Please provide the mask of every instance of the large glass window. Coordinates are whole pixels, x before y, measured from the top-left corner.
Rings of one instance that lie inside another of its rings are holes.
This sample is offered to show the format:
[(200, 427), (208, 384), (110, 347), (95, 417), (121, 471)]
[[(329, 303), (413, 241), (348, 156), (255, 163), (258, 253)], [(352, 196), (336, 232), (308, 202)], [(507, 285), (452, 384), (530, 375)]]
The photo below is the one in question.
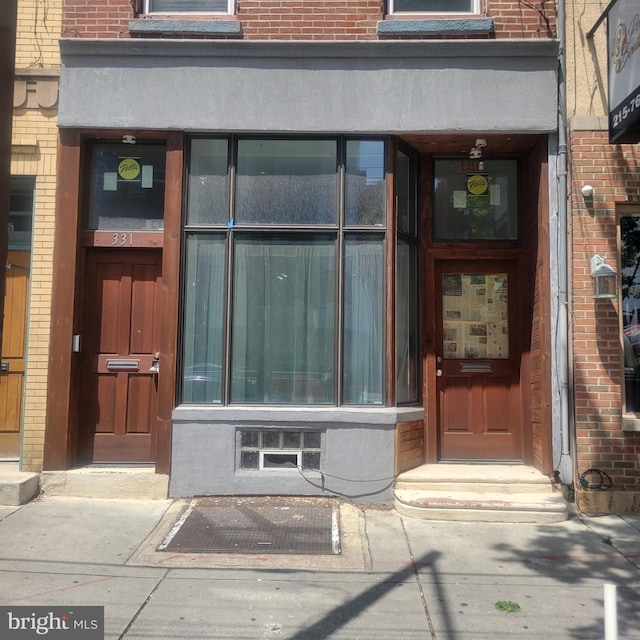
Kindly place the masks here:
[(270, 403), (318, 404), (335, 403), (334, 361), (335, 357), (335, 241), (328, 236), (261, 238), (247, 238), (239, 236), (234, 244), (234, 290), (232, 332), (232, 370), (231, 403), (265, 402)]
[(276, 225), (337, 224), (337, 142), (333, 140), (249, 140), (238, 140), (235, 218), (235, 224), (265, 224)]
[(165, 161), (166, 151), (164, 145), (142, 144), (137, 145), (105, 143), (91, 146), (91, 162), (87, 220), (87, 228), (95, 230), (157, 230), (163, 228), (165, 184)]
[(620, 264), (621, 272), (622, 321), (623, 327), (622, 337), (623, 347), (623, 357), (625, 380), (625, 413), (640, 414), (640, 214), (624, 215), (620, 217), (621, 260)]
[(517, 160), (493, 160), (475, 161), (463, 158), (435, 160), (433, 231), (434, 241), (483, 241), (514, 240), (518, 239)]
[(416, 186), (417, 166), (417, 157), (399, 150), (396, 157), (395, 190), (398, 207), (398, 224), (396, 252), (396, 403), (413, 403), (419, 400), (420, 361), (419, 352), (419, 286), (418, 282), (419, 254), (418, 224), (417, 217), (418, 206)]
[(380, 140), (336, 138), (328, 139), (264, 139), (231, 137), (214, 139), (194, 138), (190, 145), (185, 246), (182, 401), (186, 403), (348, 404), (384, 404), (385, 228), (385, 143)]
[(478, 0), (389, 0), (389, 13), (470, 13), (478, 11)]

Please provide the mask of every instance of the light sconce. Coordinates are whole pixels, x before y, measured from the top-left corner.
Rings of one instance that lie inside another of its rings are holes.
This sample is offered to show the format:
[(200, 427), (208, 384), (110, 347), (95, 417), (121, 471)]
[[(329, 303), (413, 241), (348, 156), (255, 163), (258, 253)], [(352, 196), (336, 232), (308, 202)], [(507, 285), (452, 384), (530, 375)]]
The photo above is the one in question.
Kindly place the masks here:
[(590, 264), (591, 270), (591, 275), (594, 279), (595, 283), (595, 290), (594, 299), (612, 299), (617, 297), (617, 271), (607, 264), (604, 257), (596, 254), (592, 256)]
[(486, 145), (486, 139), (476, 139), (475, 146), (472, 147), (469, 154), (469, 159), (480, 159), (483, 155), (482, 150)]
[(594, 192), (594, 187), (588, 184), (586, 184), (581, 188), (581, 192), (584, 198), (590, 198), (593, 196)]
[(131, 135), (123, 135), (122, 140), (123, 144), (129, 144), (134, 145), (136, 144), (136, 140), (135, 136)]

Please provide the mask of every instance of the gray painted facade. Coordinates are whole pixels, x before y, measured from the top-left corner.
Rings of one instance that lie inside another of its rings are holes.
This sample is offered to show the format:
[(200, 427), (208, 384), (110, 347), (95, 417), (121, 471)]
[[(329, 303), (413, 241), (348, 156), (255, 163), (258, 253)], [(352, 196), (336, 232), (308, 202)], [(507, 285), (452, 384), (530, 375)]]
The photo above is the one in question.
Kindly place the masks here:
[[(186, 406), (175, 409), (173, 419), (172, 458), (170, 493), (171, 497), (188, 497), (196, 495), (271, 495), (275, 494), (314, 495), (331, 494), (362, 502), (389, 502), (392, 498), (394, 475), (394, 436), (397, 423), (425, 419), (422, 408), (393, 409), (301, 408), (211, 408)], [(257, 428), (311, 429), (322, 431), (322, 472), (290, 470), (243, 470), (239, 468), (239, 430)]]
[(556, 104), (557, 43), (546, 40), (498, 41), (314, 42), (147, 40), (113, 40), (61, 39), (62, 66), (59, 111), (59, 127), (116, 128), (146, 128), (168, 130), (234, 132), (378, 133), (425, 132), (482, 132), (541, 133), (554, 131), (557, 125)]

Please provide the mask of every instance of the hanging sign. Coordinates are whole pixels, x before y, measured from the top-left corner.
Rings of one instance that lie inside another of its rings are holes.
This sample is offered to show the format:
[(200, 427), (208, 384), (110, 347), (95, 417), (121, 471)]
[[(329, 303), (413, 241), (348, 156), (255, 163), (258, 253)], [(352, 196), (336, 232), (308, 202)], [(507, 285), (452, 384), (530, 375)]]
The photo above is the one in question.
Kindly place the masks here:
[(607, 17), (608, 64), (609, 105), (609, 143), (640, 143), (640, 6), (637, 0), (615, 0), (608, 6)]

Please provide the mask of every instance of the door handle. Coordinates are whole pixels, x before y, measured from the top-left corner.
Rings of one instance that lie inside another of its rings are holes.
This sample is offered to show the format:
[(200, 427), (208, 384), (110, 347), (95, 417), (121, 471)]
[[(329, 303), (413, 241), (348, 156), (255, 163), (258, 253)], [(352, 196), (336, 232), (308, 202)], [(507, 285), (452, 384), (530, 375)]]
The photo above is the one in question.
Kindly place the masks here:
[(10, 364), (9, 361), (2, 361), (0, 364), (0, 372), (9, 372), (9, 368)]
[(156, 374), (160, 373), (159, 372), (159, 360), (160, 356), (159, 352), (156, 352), (152, 361), (152, 363), (149, 369), (149, 372)]
[(442, 369), (438, 368), (437, 370), (436, 368), (435, 374), (437, 377), (441, 377), (443, 374), (443, 373)]

